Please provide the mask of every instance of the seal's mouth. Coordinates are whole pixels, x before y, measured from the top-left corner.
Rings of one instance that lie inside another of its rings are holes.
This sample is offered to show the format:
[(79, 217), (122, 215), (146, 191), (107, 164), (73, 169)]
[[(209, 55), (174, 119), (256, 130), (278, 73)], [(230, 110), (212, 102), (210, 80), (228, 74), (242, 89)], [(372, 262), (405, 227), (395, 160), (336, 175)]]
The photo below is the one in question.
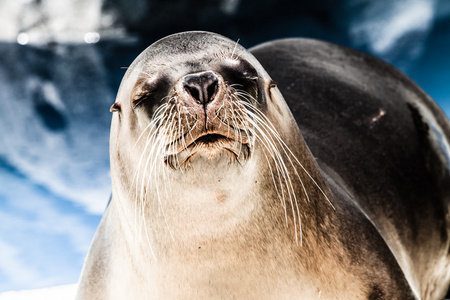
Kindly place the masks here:
[[(211, 71), (189, 74), (181, 78), (174, 87), (173, 96), (168, 102), (166, 113), (162, 119), (169, 124), (163, 132), (165, 138), (164, 160), (167, 165), (175, 169), (185, 166), (193, 166), (198, 162), (204, 166), (211, 162), (211, 166), (215, 163), (228, 159), (229, 162), (242, 164), (250, 155), (250, 141), (252, 134), (252, 123), (245, 105), (248, 101), (247, 97), (253, 99), (252, 95), (243, 90), (238, 89), (226, 84), (225, 80), (219, 73)], [(235, 87), (241, 84), (234, 84)]]
[(245, 134), (241, 135), (235, 132), (231, 135), (231, 131), (228, 133), (205, 133), (195, 137), (189, 136), (189, 132), (186, 136), (175, 141), (167, 146), (164, 161), (167, 165), (175, 169), (179, 168), (181, 166), (189, 165), (190, 160), (197, 155), (201, 155), (210, 160), (224, 154), (230, 159), (230, 162), (236, 162), (241, 163), (250, 157), (250, 147), (248, 142), (248, 138)]
[(208, 145), (218, 143), (222, 143), (225, 141), (229, 141), (230, 139), (222, 135), (218, 134), (207, 134), (203, 136), (202, 136), (193, 142), (194, 143), (198, 145), (203, 145), (201, 144)]

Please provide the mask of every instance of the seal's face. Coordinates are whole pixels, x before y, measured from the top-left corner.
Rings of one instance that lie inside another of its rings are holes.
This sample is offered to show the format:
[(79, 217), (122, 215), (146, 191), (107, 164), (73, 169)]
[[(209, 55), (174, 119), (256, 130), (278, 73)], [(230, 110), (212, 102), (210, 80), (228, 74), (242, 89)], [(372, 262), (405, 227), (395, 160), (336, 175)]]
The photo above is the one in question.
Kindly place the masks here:
[[(212, 160), (216, 158), (227, 159), (231, 162), (243, 163), (250, 155), (251, 144), (250, 122), (246, 107), (257, 104), (257, 74), (255, 69), (244, 60), (226, 59), (212, 66), (192, 67), (187, 73), (176, 80), (161, 72), (155, 77), (136, 83), (131, 99), (133, 109), (138, 113), (142, 111), (145, 115), (150, 116), (159, 132), (159, 142), (164, 150), (163, 155), (165, 164), (175, 169), (189, 166), (191, 161), (200, 156), (208, 160)], [(175, 66), (166, 66), (172, 68)]]
[[(158, 155), (164, 162), (165, 166), (175, 170), (184, 169), (195, 166), (195, 162), (217, 164), (217, 160), (225, 160), (230, 164), (242, 165), (251, 157), (255, 138), (255, 121), (264, 102), (264, 75), (259, 73), (254, 66), (256, 60), (243, 48), (235, 42), (220, 36), (202, 32), (174, 35), (157, 42), (144, 51), (135, 61), (125, 76), (124, 81), (135, 81), (131, 91), (121, 87), (122, 92), (127, 93), (128, 103), (120, 103), (121, 114), (129, 113), (130, 123), (136, 125), (133, 131), (139, 133), (136, 142), (140, 139), (146, 139), (152, 146), (153, 155)], [(119, 110), (117, 102), (112, 109)], [(211, 38), (217, 42), (211, 44)]]
[[(293, 174), (295, 182), (302, 182), (296, 168), (300, 163), (296, 156), (304, 147), (295, 121), (278, 89), (259, 62), (244, 48), (233, 41), (220, 35), (204, 32), (188, 32), (169, 36), (153, 44), (137, 57), (123, 78), (116, 102), (112, 107), (113, 115), (110, 146), (113, 195), (119, 199), (132, 199), (130, 210), (145, 219), (148, 212), (163, 211), (164, 222), (181, 226), (180, 230), (192, 224), (193, 232), (184, 236), (217, 236), (219, 227), (226, 232), (251, 216), (261, 197), (271, 197), (273, 202), (281, 202), (286, 217), (289, 203), (294, 219), (293, 223), (300, 219), (299, 210), (294, 210), (296, 199), (294, 185), (288, 174)], [(177, 222), (181, 215), (184, 222)], [(296, 145), (292, 149), (287, 145)], [(303, 176), (310, 177), (308, 172)]]
[[(186, 32), (167, 37), (151, 45), (130, 66), (121, 83), (116, 102), (112, 107), (113, 115), (110, 147), (113, 196), (122, 207), (128, 207), (128, 213), (136, 216), (137, 228), (144, 227), (148, 220), (156, 221), (159, 212), (171, 235), (176, 234), (174, 228), (179, 228), (178, 239), (190, 240), (194, 235), (200, 238), (217, 237), (219, 232), (228, 233), (258, 214), (263, 208), (260, 199), (266, 199), (268, 207), (277, 205), (284, 212), (285, 222), (293, 225), (297, 242), (301, 239), (300, 211), (296, 202), (300, 197), (309, 198), (305, 185), (309, 184), (318, 187), (313, 192), (325, 195), (308, 170), (314, 169), (313, 159), (306, 159), (304, 165), (300, 160), (310, 155), (292, 115), (279, 90), (261, 65), (252, 54), (232, 40), (216, 34), (205, 32)], [(288, 219), (289, 210), (293, 220)]]

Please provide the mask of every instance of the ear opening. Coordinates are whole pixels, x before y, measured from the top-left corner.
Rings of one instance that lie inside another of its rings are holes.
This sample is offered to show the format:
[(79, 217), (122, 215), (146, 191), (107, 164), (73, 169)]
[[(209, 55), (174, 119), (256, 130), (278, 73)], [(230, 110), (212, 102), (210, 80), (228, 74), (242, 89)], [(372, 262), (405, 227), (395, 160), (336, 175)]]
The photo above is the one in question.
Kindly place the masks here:
[(270, 101), (270, 102), (274, 102), (274, 99), (271, 98), (278, 96), (277, 95), (276, 93), (274, 96), (273, 92), (274, 88), (276, 91), (277, 87), (277, 84), (272, 80), (269, 81), (264, 83), (264, 89), (266, 96), (266, 100), (265, 98), (266, 103)]
[[(281, 107), (286, 105), (284, 98), (277, 86), (277, 85), (272, 79), (268, 84), (266, 89), (266, 93), (268, 98), (268, 101), (270, 101), (272, 107), (277, 111), (280, 116), (284, 116), (286, 111), (286, 109), (282, 109)], [(287, 110), (289, 110), (288, 106), (287, 108), (286, 106)]]
[(110, 112), (114, 113), (115, 112), (120, 112), (121, 110), (121, 104), (117, 102), (113, 104), (110, 108)]

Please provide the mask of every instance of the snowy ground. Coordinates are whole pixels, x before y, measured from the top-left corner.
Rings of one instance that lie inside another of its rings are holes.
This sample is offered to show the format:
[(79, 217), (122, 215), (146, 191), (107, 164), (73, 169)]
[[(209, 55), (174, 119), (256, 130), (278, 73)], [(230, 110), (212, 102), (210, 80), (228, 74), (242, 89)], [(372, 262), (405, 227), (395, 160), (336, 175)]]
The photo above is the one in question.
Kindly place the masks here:
[(75, 296), (77, 285), (73, 284), (74, 285), (65, 285), (49, 288), (33, 290), (25, 291), (16, 291), (0, 293), (0, 300), (74, 300)]

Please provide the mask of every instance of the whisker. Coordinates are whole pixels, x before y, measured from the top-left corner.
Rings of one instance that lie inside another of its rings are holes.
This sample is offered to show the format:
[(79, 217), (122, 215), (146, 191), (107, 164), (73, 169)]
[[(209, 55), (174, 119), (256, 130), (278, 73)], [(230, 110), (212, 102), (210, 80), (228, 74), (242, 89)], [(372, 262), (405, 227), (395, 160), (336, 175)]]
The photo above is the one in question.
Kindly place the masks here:
[(234, 58), (233, 57), (235, 52), (240, 39), (238, 39), (235, 44), (234, 47), (234, 48), (231, 54), (231, 59), (234, 60)]
[[(301, 185), (304, 194), (307, 201), (311, 200), (302, 179), (294, 164), (298, 164), (306, 174), (332, 207), (334, 207), (328, 197), (323, 190), (290, 149), (283, 140), (271, 122), (258, 108), (248, 100), (255, 100), (250, 94), (244, 91), (239, 90), (234, 93), (238, 98), (245, 99), (238, 102), (245, 107), (245, 111), (248, 117), (247, 118), (256, 130), (255, 136), (269, 152), (275, 164), (275, 169), (279, 179), (283, 178), (283, 180), (288, 187), (286, 191), (292, 208), (296, 213), (298, 220), (300, 239), (300, 244), (302, 244), (302, 235), (301, 216), (297, 198), (291, 178), (288, 174), (288, 170), (286, 164), (279, 154), (283, 153)], [(284, 189), (281, 182), (277, 184), (273, 178), (274, 184), (278, 195), (284, 198)], [(269, 165), (271, 175), (274, 176), (273, 171)], [(294, 221), (296, 225), (295, 215), (293, 215)], [(279, 184), (281, 189), (279, 191), (277, 185), (278, 185)], [(268, 138), (270, 135), (275, 139)], [(268, 159), (266, 155), (266, 160)]]

